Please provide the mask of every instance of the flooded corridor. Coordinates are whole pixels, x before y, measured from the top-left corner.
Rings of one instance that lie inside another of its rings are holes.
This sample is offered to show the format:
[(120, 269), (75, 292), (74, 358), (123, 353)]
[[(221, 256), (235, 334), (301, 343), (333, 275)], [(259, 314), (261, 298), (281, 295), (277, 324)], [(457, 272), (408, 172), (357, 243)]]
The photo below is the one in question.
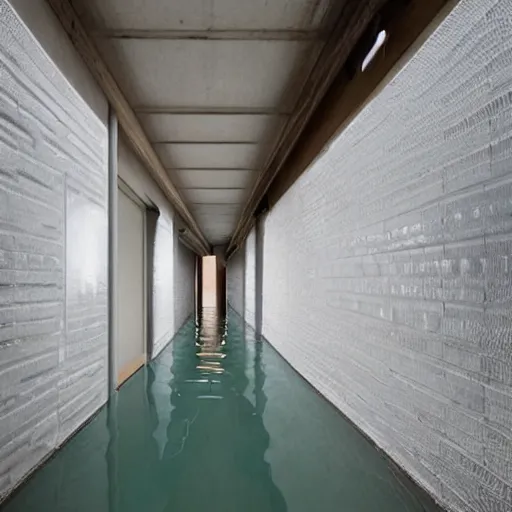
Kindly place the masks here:
[(129, 379), (114, 399), (15, 494), (1, 510), (7, 512), (63, 511), (148, 512), (250, 511), (297, 512), (371, 512), (432, 511), (438, 508), (383, 458), (380, 453), (284, 361), (268, 343), (255, 341), (253, 332), (232, 312), (227, 325), (208, 312), (198, 330), (190, 320), (157, 359)]

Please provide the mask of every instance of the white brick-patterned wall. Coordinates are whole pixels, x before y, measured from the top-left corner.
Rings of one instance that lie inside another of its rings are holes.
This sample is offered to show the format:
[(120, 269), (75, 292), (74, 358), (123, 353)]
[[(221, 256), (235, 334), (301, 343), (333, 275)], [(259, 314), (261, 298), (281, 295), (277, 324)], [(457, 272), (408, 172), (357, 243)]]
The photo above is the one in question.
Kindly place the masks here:
[(228, 302), (233, 309), (253, 328), (255, 327), (256, 313), (256, 235), (254, 227), (244, 244), (227, 263), (227, 286)]
[(175, 307), (174, 284), (175, 262), (174, 245), (175, 241), (174, 230), (174, 219), (168, 219), (161, 213), (157, 221), (154, 244), (153, 267), (153, 310), (151, 311), (154, 330), (152, 341), (153, 345), (152, 356), (158, 355), (171, 339), (176, 332), (175, 317)]
[[(0, 0), (0, 375), (0, 497), (10, 491), (29, 472), (86, 421), (107, 399), (108, 345), (107, 322), (107, 130), (104, 123), (74, 89), (7, 2)], [(34, 11), (43, 13), (37, 19), (48, 31), (48, 40), (60, 41), (61, 55), (70, 55), (70, 44), (63, 32), (53, 32), (50, 17), (39, 2), (33, 2)], [(101, 109), (102, 100), (106, 109), (106, 101), (100, 95), (96, 105)], [(66, 69), (76, 71), (80, 66), (69, 65)]]
[(194, 312), (195, 289), (194, 285), (195, 281), (195, 255), (179, 241), (176, 234), (175, 241), (174, 290), (174, 307), (175, 333), (181, 328), (185, 322)]
[(318, 161), (294, 185), (269, 214), (265, 222), (263, 334), (297, 370), (448, 508), (463, 512), (512, 511), (512, 0), (462, 0), (393, 81), (370, 103)]
[(255, 229), (253, 228), (246, 240), (245, 245), (245, 281), (244, 285), (245, 289), (244, 313), (244, 319), (251, 327), (255, 328), (255, 309), (256, 305), (255, 282), (256, 260), (256, 240)]
[(194, 311), (194, 297), (195, 257), (192, 252), (179, 242), (174, 215), (170, 220), (163, 210), (157, 220), (154, 244), (153, 263), (153, 308), (152, 315), (154, 330), (152, 344), (152, 357), (156, 357), (171, 340), (187, 319)]

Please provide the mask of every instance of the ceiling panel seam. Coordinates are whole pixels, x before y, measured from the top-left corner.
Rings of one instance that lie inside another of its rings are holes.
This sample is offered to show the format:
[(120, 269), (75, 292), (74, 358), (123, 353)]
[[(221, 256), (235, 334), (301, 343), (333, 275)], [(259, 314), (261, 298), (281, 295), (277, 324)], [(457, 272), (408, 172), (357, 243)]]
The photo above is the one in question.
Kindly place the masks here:
[(102, 30), (94, 30), (91, 34), (95, 37), (107, 39), (144, 39), (177, 40), (207, 40), (260, 41), (289, 41), (320, 40), (325, 37), (325, 33), (317, 30), (267, 30), (263, 29), (257, 30), (180, 30), (126, 29), (104, 29)]
[(239, 106), (234, 107), (216, 106), (201, 107), (193, 106), (162, 106), (140, 105), (133, 107), (133, 111), (138, 114), (150, 114), (155, 115), (159, 114), (202, 115), (258, 115), (281, 116), (290, 116), (293, 111), (276, 108), (245, 107)]

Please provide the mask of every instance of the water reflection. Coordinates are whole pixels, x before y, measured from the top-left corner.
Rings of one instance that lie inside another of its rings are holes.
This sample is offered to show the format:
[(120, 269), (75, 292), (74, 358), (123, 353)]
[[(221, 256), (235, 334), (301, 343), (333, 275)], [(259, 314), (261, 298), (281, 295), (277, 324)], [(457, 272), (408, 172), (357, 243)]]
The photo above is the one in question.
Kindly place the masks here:
[(437, 510), (397, 480), (377, 451), (279, 357), (267, 343), (255, 341), (254, 332), (234, 315), (229, 317), (229, 325), (213, 310), (204, 310), (198, 325), (189, 322), (155, 361), (132, 377), (107, 407), (32, 478), (2, 509), (6, 512), (90, 512), (202, 512), (206, 511), (309, 512), (367, 511), (392, 512)]
[(222, 361), (228, 354), (223, 350), (226, 344), (227, 330), (227, 322), (225, 318), (221, 318), (216, 308), (203, 308), (198, 320), (198, 324), (196, 328), (196, 340), (198, 363), (195, 367), (206, 376), (225, 373), (222, 365)]
[(220, 318), (215, 310), (204, 309), (196, 331), (195, 343), (175, 343), (173, 349), (172, 380), (170, 401), (172, 405), (172, 418), (167, 429), (167, 444), (164, 451), (161, 474), (167, 474), (166, 491), (170, 497), (168, 511), (174, 506), (176, 510), (208, 510), (287, 511), (284, 498), (272, 481), (270, 468), (264, 457), (269, 444), (269, 436), (264, 427), (261, 415), (244, 395), (249, 382), (245, 372), (247, 355), (242, 337), (227, 338), (227, 326), (225, 320)]

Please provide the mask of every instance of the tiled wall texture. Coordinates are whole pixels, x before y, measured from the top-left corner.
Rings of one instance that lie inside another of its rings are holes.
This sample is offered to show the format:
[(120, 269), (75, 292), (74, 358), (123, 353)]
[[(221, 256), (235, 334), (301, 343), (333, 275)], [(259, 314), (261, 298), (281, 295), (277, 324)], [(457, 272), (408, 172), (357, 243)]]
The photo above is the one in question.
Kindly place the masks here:
[(194, 294), (195, 270), (195, 256), (189, 249), (179, 242), (176, 229), (175, 246), (174, 284), (173, 288), (174, 296), (174, 334), (181, 328), (186, 321), (194, 312), (195, 298)]
[(512, 0), (462, 0), (400, 72), (362, 112), (268, 214), (265, 224), (264, 256), (263, 335), (310, 382), (449, 509), (463, 512), (512, 511)]
[(67, 438), (107, 400), (107, 131), (105, 125), (74, 90), (5, 0), (0, 0), (0, 444), (0, 495), (4, 495), (33, 467)]
[(256, 305), (255, 284), (256, 256), (256, 241), (255, 228), (250, 233), (245, 243), (245, 278), (244, 289), (245, 293), (244, 306), (244, 319), (251, 327), (255, 328), (255, 309)]
[(169, 220), (161, 213), (158, 220), (154, 245), (153, 309), (154, 334), (153, 347), (153, 358), (164, 348), (190, 315), (194, 312), (194, 283), (195, 261), (193, 253), (179, 242), (173, 219)]
[(256, 312), (256, 230), (253, 228), (242, 248), (228, 261), (227, 268), (227, 285), (228, 303), (245, 321), (250, 327), (255, 328)]
[(175, 333), (174, 305), (174, 226), (172, 219), (168, 219), (161, 213), (158, 219), (156, 230), (154, 245), (153, 304), (152, 319), (154, 327), (153, 352), (153, 358), (164, 348)]

